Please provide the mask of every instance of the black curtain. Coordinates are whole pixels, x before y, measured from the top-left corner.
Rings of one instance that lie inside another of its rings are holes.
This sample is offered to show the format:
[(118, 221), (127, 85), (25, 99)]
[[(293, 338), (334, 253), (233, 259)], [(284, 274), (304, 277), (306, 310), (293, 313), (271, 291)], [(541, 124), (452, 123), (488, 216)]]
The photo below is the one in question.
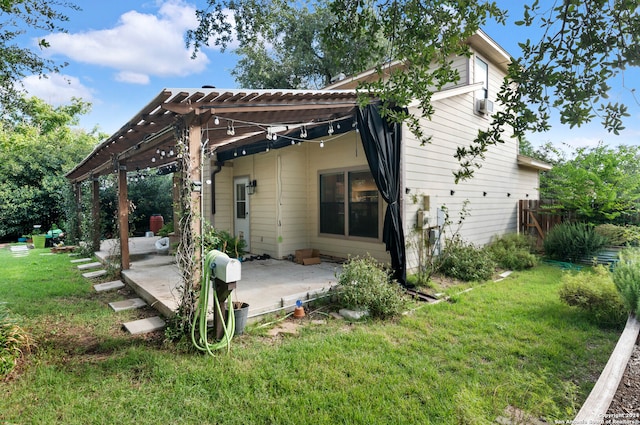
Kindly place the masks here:
[(394, 271), (393, 277), (401, 284), (406, 285), (406, 255), (404, 241), (404, 235), (401, 216), (400, 162), (401, 154), (401, 124), (387, 121), (380, 116), (379, 105), (371, 104), (358, 109), (357, 118), (358, 127), (365, 152), (371, 172), (381, 195), (388, 205), (384, 216), (383, 241), (391, 257), (391, 264)]

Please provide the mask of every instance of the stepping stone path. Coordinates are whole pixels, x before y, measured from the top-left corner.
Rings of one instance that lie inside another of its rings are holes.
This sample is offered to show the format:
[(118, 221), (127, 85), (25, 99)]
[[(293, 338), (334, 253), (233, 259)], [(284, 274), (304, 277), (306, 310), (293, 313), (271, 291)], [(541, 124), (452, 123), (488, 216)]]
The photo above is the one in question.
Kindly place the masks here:
[(79, 265), (76, 267), (80, 270), (87, 270), (102, 267), (103, 265), (102, 263), (98, 262), (90, 262), (92, 263), (87, 263)]
[(12, 246), (10, 247), (10, 251), (13, 257), (21, 257), (26, 256), (29, 254), (29, 250), (27, 246), (25, 245), (18, 245), (16, 246)]
[(141, 334), (163, 329), (166, 325), (165, 321), (159, 316), (152, 317), (124, 323), (123, 326), (129, 333), (134, 334)]
[(72, 263), (80, 263), (87, 262), (91, 261), (91, 258), (78, 258), (80, 259), (76, 259), (69, 261)]
[[(166, 325), (165, 321), (159, 316), (155, 316), (149, 318), (123, 323), (123, 327), (132, 335), (151, 332), (163, 329)], [(115, 312), (139, 308), (143, 307), (147, 305), (145, 301), (139, 298), (108, 303)], [(113, 281), (96, 284), (94, 286), (95, 292), (101, 292), (110, 291), (122, 288), (126, 285), (120, 281)], [(87, 270), (104, 266), (99, 262), (90, 262), (92, 258), (78, 258), (70, 261), (75, 264), (84, 263), (77, 266), (78, 270)], [(84, 273), (81, 276), (91, 279), (106, 275), (107, 271), (103, 269)]]
[(135, 309), (143, 307), (147, 305), (145, 301), (139, 298), (134, 298), (132, 299), (109, 303), (109, 305), (115, 312), (121, 311)]
[(98, 271), (94, 271), (85, 273), (82, 274), (83, 277), (91, 279), (103, 276), (107, 274), (107, 271), (105, 270), (96, 270)]
[(98, 292), (102, 292), (114, 290), (122, 288), (125, 286), (124, 283), (118, 280), (119, 281), (114, 281), (97, 284), (94, 285), (94, 289)]

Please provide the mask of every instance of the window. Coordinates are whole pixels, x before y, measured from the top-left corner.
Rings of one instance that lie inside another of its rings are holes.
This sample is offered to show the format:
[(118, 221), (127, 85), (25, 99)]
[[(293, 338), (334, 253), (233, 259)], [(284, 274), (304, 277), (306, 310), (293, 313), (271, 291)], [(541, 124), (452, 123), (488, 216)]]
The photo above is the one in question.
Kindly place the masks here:
[(480, 58), (476, 57), (475, 58), (474, 80), (477, 84), (479, 82), (483, 82), (481, 97), (483, 99), (488, 99), (488, 81), (489, 77), (488, 72), (488, 64)]
[(356, 237), (379, 238), (379, 225), (380, 197), (372, 174), (368, 171), (351, 171), (324, 173), (320, 174), (320, 233)]

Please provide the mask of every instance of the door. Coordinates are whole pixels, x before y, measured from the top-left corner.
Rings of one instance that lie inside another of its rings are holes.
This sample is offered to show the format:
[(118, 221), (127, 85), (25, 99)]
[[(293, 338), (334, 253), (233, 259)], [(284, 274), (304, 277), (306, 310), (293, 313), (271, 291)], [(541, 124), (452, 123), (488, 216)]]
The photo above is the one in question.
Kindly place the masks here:
[(249, 198), (247, 194), (247, 186), (249, 183), (249, 177), (239, 177), (234, 179), (234, 226), (235, 236), (246, 241), (246, 251), (250, 253), (250, 236), (249, 232), (250, 228), (249, 221), (250, 221), (249, 208)]

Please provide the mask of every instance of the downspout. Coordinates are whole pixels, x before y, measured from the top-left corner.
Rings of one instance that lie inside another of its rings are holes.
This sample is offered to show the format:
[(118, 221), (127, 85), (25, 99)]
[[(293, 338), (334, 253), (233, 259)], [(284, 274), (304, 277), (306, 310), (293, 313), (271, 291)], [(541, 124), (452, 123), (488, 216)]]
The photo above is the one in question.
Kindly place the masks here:
[(219, 173), (221, 171), (223, 164), (224, 166), (224, 161), (221, 162), (217, 161), (215, 162), (216, 168), (216, 169), (211, 172), (211, 205), (212, 215), (215, 215), (216, 211), (216, 198), (215, 193), (216, 195), (215, 186), (215, 175)]

